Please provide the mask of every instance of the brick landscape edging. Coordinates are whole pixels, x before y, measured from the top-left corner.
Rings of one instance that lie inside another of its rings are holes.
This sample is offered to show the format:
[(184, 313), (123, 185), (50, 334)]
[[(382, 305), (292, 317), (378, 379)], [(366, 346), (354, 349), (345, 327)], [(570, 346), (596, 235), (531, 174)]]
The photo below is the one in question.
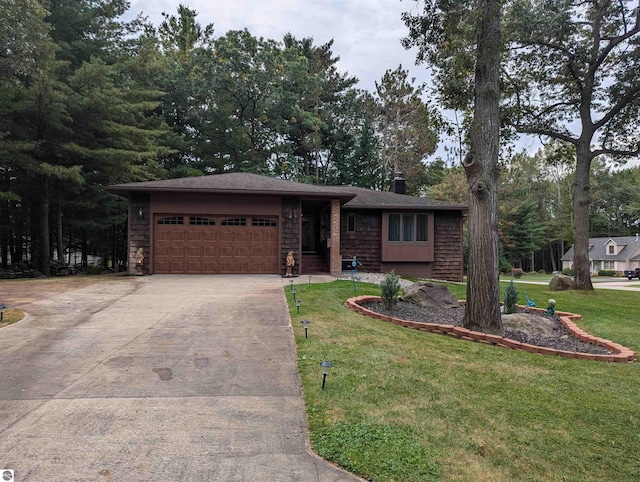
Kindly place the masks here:
[[(415, 330), (451, 336), (456, 338), (534, 353), (559, 356), (570, 358), (608, 362), (629, 363), (635, 361), (635, 353), (630, 349), (611, 341), (590, 335), (576, 325), (573, 321), (582, 319), (582, 315), (566, 312), (555, 311), (560, 321), (572, 335), (581, 341), (603, 347), (614, 354), (591, 354), (567, 351), (527, 344), (497, 335), (493, 335), (444, 324), (407, 321), (374, 312), (363, 306), (369, 303), (382, 301), (379, 296), (370, 296), (366, 295), (350, 298), (346, 302), (346, 306), (356, 312), (387, 322)], [(546, 310), (539, 308), (530, 308), (530, 311), (545, 313)]]

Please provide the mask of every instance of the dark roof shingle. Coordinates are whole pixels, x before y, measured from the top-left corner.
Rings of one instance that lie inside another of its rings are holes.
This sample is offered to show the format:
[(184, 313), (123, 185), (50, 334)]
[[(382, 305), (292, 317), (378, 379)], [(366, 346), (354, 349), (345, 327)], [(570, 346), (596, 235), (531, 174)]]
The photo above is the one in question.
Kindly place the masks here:
[(119, 184), (106, 187), (107, 191), (125, 195), (134, 192), (191, 192), (251, 194), (292, 195), (326, 198), (339, 198), (346, 202), (345, 207), (355, 209), (423, 209), (466, 210), (466, 206), (453, 204), (426, 198), (398, 194), (391, 192), (373, 190), (349, 186), (322, 186), (307, 184), (248, 173), (228, 173), (222, 174), (153, 181)]

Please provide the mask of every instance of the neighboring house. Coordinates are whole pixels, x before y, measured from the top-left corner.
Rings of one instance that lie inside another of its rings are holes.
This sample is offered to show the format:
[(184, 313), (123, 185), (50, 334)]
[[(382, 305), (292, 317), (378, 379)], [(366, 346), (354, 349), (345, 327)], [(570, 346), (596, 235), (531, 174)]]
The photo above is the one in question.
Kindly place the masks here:
[(286, 274), (286, 254), (293, 250), (296, 261), (294, 275), (325, 272), (337, 275), (343, 271), (343, 258), (357, 257), (360, 270), (374, 272), (395, 272), (401, 275), (457, 281), (463, 281), (463, 215), (467, 207), (404, 194), (404, 180), (398, 177), (393, 184), (394, 193), (344, 186), (317, 186), (246, 173), (230, 173), (215, 175), (113, 185), (106, 190), (129, 198), (129, 273), (135, 273), (133, 258), (138, 248), (142, 247), (145, 255), (144, 272), (148, 274), (201, 274), (224, 273)]
[[(622, 274), (623, 271), (634, 269), (640, 265), (640, 237), (638, 235), (631, 237), (613, 237), (589, 238), (589, 248), (590, 270), (591, 274), (596, 274), (601, 270), (612, 270)], [(573, 268), (574, 249), (572, 246), (562, 258), (563, 268)]]

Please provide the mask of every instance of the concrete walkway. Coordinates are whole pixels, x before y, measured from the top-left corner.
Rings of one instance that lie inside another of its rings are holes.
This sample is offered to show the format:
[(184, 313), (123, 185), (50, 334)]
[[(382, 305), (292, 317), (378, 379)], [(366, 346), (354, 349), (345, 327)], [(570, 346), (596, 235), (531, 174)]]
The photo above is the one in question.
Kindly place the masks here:
[[(23, 307), (31, 316), (0, 331), (0, 469), (14, 469), (17, 481), (81, 480), (148, 481), (339, 481), (360, 480), (309, 453), (307, 423), (297, 370), (293, 337), (280, 278), (275, 276), (154, 276), (141, 278), (121, 278), (42, 298)], [(20, 309), (19, 300), (11, 298), (10, 283), (2, 286), (3, 302)]]

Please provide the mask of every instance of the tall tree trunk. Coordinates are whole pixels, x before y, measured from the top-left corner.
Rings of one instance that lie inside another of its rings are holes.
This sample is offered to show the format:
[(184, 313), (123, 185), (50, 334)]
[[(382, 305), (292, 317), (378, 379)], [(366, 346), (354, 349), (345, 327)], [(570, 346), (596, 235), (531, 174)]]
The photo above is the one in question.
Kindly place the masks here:
[(590, 170), (592, 157), (588, 142), (587, 145), (577, 144), (577, 160), (576, 165), (573, 203), (574, 209), (574, 277), (575, 289), (582, 290), (593, 290), (590, 272), (589, 247), (589, 219), (590, 197)]
[(548, 243), (550, 257), (552, 268), (552, 272), (554, 272), (558, 271), (557, 266), (555, 253), (553, 247), (554, 243)]
[(9, 245), (10, 221), (9, 210), (8, 205), (9, 201), (1, 201), (0, 224), (0, 233), (1, 239), (0, 243), (1, 257), (2, 268), (7, 268), (9, 259)]
[(85, 269), (88, 265), (88, 254), (87, 250), (88, 250), (87, 236), (86, 231), (82, 231), (81, 248), (81, 264)]
[(500, 119), (499, 114), (499, 84), (501, 43), (500, 24), (501, 1), (497, 0), (479, 0), (478, 5), (478, 19), (476, 57), (474, 118), (470, 134), (471, 151), (463, 161), (470, 194), (469, 217), (469, 258), (466, 307), (463, 323), (464, 328), (493, 333), (501, 333), (500, 297), (498, 251), (498, 211), (497, 207), (499, 168), (498, 160)]
[(57, 258), (60, 263), (64, 263), (64, 247), (62, 223), (62, 212), (61, 207), (60, 192), (57, 196), (56, 217), (56, 240)]
[(37, 240), (37, 253), (32, 253), (36, 256), (35, 263), (36, 269), (46, 276), (50, 276), (50, 240), (49, 217), (49, 191), (48, 180), (42, 177), (40, 189), (37, 195), (34, 210), (35, 221), (34, 225), (36, 229), (35, 236)]

